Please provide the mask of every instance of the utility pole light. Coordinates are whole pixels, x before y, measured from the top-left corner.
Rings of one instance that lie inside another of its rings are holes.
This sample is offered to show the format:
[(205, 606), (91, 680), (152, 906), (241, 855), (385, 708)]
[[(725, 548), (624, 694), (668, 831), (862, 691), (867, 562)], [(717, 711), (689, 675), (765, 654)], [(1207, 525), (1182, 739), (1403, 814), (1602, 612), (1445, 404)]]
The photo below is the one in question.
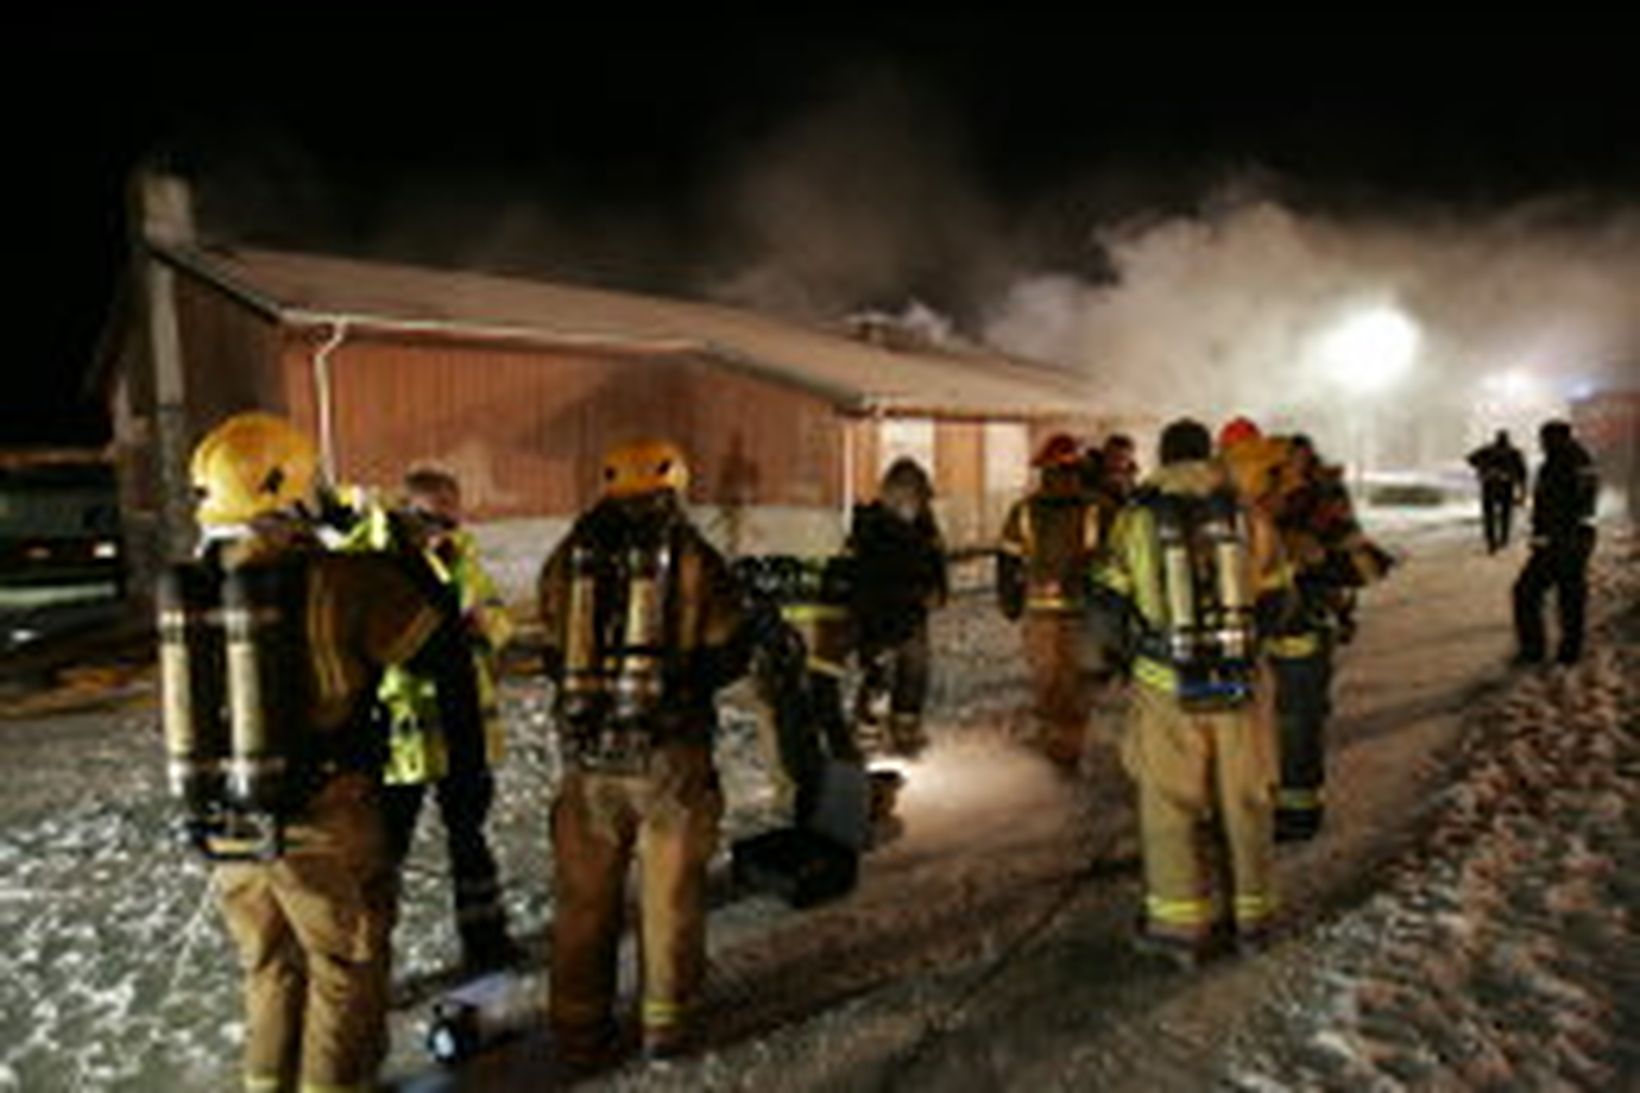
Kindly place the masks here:
[(1344, 408), (1354, 451), (1353, 481), (1356, 492), (1365, 500), (1367, 465), (1374, 461), (1376, 442), (1376, 419), (1379, 397), (1395, 385), (1412, 367), (1423, 336), (1415, 322), (1398, 308), (1382, 305), (1351, 313), (1324, 335), (1317, 347), (1318, 363), (1348, 398)]
[(1324, 337), (1320, 346), (1321, 361), (1335, 381), (1353, 394), (1372, 394), (1388, 389), (1411, 368), (1419, 348), (1422, 334), (1416, 324), (1402, 312), (1392, 307), (1378, 307), (1350, 315)]

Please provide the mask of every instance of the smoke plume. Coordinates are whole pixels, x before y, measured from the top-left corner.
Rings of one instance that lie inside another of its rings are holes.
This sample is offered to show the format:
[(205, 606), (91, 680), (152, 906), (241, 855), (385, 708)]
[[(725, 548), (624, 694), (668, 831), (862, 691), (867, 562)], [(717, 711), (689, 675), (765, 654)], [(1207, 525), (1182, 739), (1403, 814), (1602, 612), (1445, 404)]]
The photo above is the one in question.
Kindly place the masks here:
[[(1039, 193), (1001, 199), (983, 177), (959, 120), (900, 73), (879, 71), (841, 83), (810, 112), (776, 129), (738, 163), (719, 200), (730, 248), (716, 252), (728, 271), (707, 282), (706, 293), (737, 304), (828, 322), (865, 306), (893, 312), (918, 299), (947, 313), (960, 333), (1008, 352), (1072, 368), (1087, 376), (1090, 411), (1143, 423), (1187, 412), (1212, 422), (1243, 412), (1279, 429), (1304, 429), (1348, 458), (1361, 458), (1364, 428), (1378, 464), (1447, 462), (1500, 424), (1523, 430), (1591, 389), (1640, 383), (1640, 205), (1579, 193), (1554, 193), (1502, 207), (1479, 208), (1375, 198), (1364, 184), (1332, 201), (1307, 183), (1247, 161), (1170, 176), (1118, 156), (1089, 167), (1067, 164), (1066, 177)], [(1417, 356), (1404, 376), (1369, 395), (1328, 369), (1324, 346), (1341, 322), (1374, 309), (1405, 316), (1419, 331)]]
[[(345, 193), (326, 192), (322, 168), (298, 151), (231, 157), (202, 190), (225, 235), (405, 261), (709, 298), (841, 328), (848, 316), (920, 315), (921, 326), (1084, 373), (1091, 413), (1153, 423), (1184, 412), (1211, 422), (1242, 412), (1277, 428), (1302, 428), (1359, 455), (1364, 420), (1384, 463), (1444, 462), (1499, 424), (1522, 428), (1586, 391), (1640, 382), (1640, 204), (1587, 193), (1550, 193), (1500, 208), (1376, 201), (1365, 183), (1328, 196), (1314, 179), (1288, 178), (1248, 160), (1175, 170), (1118, 151), (1024, 187), (967, 128), (959, 111), (904, 72), (882, 65), (844, 68), (796, 115), (770, 118), (734, 142), (720, 142), (687, 184), (661, 186), (665, 200), (567, 193), (549, 173), (528, 180), (451, 172), (435, 177), (353, 177)], [(1406, 375), (1376, 394), (1360, 394), (1327, 367), (1322, 347), (1341, 322), (1372, 308), (1402, 314), (1420, 331), (1417, 356)]]
[[(1489, 214), (1416, 213), (1344, 218), (1302, 213), (1263, 198), (1218, 207), (1214, 214), (1102, 229), (1100, 235), (1119, 280), (1113, 285), (1092, 285), (1063, 275), (1022, 273), (991, 309), (985, 335), (1000, 348), (1078, 368), (1091, 377), (1090, 397), (1114, 413), (1158, 417), (1188, 412), (1213, 421), (1241, 412), (1280, 426), (1311, 429), (1341, 445), (1364, 412), (1375, 416), (1380, 462), (1445, 462), (1497, 424), (1521, 426), (1589, 391), (1640, 380), (1640, 211), (1558, 196)], [(1381, 393), (1364, 396), (1326, 368), (1325, 337), (1353, 314), (1388, 307), (1410, 318), (1421, 334), (1417, 356), (1405, 378)]]

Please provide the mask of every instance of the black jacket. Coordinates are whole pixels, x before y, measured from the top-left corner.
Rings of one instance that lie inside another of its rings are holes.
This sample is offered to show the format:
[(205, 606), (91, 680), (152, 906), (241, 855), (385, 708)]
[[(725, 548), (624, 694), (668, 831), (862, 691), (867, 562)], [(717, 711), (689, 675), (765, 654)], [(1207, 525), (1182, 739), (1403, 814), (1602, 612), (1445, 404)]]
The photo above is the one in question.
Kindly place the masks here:
[(1539, 470), (1533, 493), (1532, 535), (1554, 541), (1570, 539), (1594, 516), (1598, 495), (1598, 479), (1596, 469), (1587, 451), (1573, 439), (1556, 443), (1547, 449), (1545, 459)]
[(1500, 486), (1506, 485), (1512, 490), (1524, 488), (1527, 478), (1527, 468), (1525, 459), (1520, 450), (1511, 444), (1494, 441), (1471, 452), (1466, 459), (1485, 485)]
[(948, 593), (948, 579), (942, 538), (932, 516), (925, 512), (913, 523), (901, 519), (878, 501), (855, 508), (847, 548), (856, 561), (853, 611), (861, 647), (868, 651), (887, 647), (905, 640), (925, 621), (929, 606), (943, 602)]

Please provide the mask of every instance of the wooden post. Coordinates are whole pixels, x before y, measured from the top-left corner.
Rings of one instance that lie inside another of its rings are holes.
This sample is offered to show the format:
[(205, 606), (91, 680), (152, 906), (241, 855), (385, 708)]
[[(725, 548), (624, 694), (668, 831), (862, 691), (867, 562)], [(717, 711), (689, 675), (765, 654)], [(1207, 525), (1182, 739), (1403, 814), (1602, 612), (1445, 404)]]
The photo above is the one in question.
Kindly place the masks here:
[(157, 555), (160, 561), (180, 560), (192, 553), (195, 535), (188, 467), (192, 437), (187, 409), (186, 375), (176, 309), (175, 272), (155, 256), (150, 245), (187, 246), (195, 240), (190, 191), (184, 180), (145, 169), (137, 170), (133, 184), (133, 222), (137, 231), (134, 249), (135, 277), (140, 288), (139, 301), (145, 320), (147, 362), (152, 371), (154, 394), (152, 464), (159, 502)]

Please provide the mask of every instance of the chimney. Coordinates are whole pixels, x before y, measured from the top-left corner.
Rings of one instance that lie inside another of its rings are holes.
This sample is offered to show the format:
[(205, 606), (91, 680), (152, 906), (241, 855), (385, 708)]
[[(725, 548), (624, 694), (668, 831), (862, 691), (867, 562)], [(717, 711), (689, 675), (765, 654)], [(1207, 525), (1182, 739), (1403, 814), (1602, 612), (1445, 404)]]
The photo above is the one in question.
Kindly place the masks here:
[(196, 242), (190, 189), (186, 180), (144, 164), (133, 172), (128, 194), (133, 244), (134, 280), (140, 291), (144, 362), (151, 377), (151, 404), (137, 411), (150, 419), (153, 441), (147, 452), (152, 485), (159, 500), (153, 529), (152, 558), (158, 561), (179, 560), (190, 556), (195, 536), (188, 468), (192, 435), (182, 341), (176, 303), (175, 272), (154, 249), (187, 247)]
[(191, 184), (181, 177), (150, 167), (141, 167), (135, 173), (134, 183), (136, 211), (142, 239), (148, 243), (173, 247), (192, 246), (196, 241)]

